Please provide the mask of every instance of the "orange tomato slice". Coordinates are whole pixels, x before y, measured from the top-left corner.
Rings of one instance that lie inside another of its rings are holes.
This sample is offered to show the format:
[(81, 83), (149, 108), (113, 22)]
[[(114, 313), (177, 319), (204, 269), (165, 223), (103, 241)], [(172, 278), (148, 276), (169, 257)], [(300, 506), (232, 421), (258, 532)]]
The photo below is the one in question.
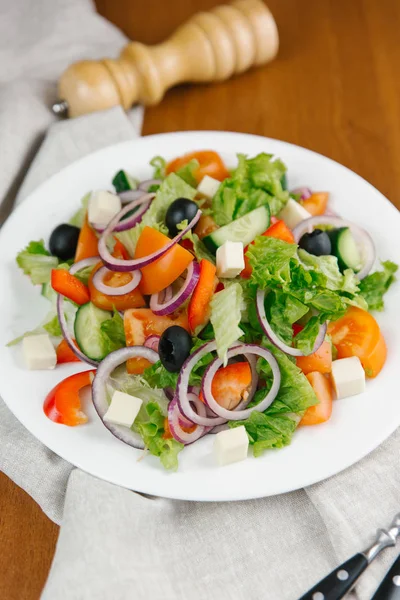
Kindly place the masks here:
[(98, 239), (95, 232), (89, 224), (86, 215), (85, 220), (80, 232), (74, 261), (75, 263), (87, 258), (98, 256)]
[(299, 201), (302, 205), (310, 214), (314, 216), (318, 216), (324, 214), (326, 210), (328, 204), (329, 198), (329, 192), (315, 192), (309, 198)]
[[(142, 294), (147, 295), (159, 292), (164, 289), (176, 280), (187, 268), (194, 258), (192, 254), (177, 243), (168, 251), (162, 257), (141, 269), (142, 277), (139, 287)], [(170, 242), (169, 238), (160, 232), (150, 227), (146, 226), (143, 230), (137, 242), (135, 253), (135, 259), (147, 256), (160, 249)]]
[(316, 425), (328, 421), (332, 413), (333, 395), (332, 386), (330, 380), (325, 376), (319, 372), (312, 372), (305, 375), (313, 388), (316, 395), (319, 401), (319, 404), (308, 408), (300, 422), (300, 425)]
[[(89, 278), (88, 285), (91, 302), (100, 309), (112, 311), (114, 309), (122, 311), (133, 308), (137, 308), (145, 306), (145, 301), (141, 293), (138, 288), (124, 295), (106, 295), (97, 290), (93, 283), (93, 277), (96, 271), (104, 265), (100, 262), (94, 268)], [(117, 288), (130, 282), (132, 277), (131, 273), (115, 272), (109, 272), (104, 278), (104, 282), (109, 286)]]
[(331, 345), (328, 341), (324, 341), (317, 351), (307, 356), (302, 356), (296, 357), (296, 365), (306, 374), (316, 371), (325, 374), (331, 372), (332, 366), (332, 354)]
[[(218, 370), (213, 378), (211, 387), (213, 396), (219, 405), (229, 410), (233, 410), (244, 398), (251, 384), (251, 370), (248, 362), (240, 362), (230, 364)], [(199, 398), (204, 402), (201, 392)]]
[(166, 171), (167, 174), (178, 171), (192, 160), (195, 159), (199, 162), (199, 167), (195, 170), (193, 174), (199, 184), (205, 175), (207, 175), (217, 180), (221, 181), (230, 176), (230, 174), (218, 153), (210, 150), (204, 150), (202, 151), (197, 151), (186, 154), (173, 160), (167, 164)]

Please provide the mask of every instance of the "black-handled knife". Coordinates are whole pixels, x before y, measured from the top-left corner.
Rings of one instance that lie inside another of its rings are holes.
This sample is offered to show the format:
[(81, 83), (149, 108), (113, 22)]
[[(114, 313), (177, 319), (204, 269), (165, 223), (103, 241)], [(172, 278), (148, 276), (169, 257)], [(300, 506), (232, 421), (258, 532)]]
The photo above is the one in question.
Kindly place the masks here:
[(400, 513), (397, 514), (388, 530), (378, 530), (374, 543), (367, 549), (363, 552), (355, 555), (338, 567), (306, 593), (298, 600), (340, 600), (348, 593), (359, 577), (380, 552), (387, 547), (395, 545), (397, 538), (400, 534)]
[(400, 600), (400, 554), (388, 572), (371, 600)]

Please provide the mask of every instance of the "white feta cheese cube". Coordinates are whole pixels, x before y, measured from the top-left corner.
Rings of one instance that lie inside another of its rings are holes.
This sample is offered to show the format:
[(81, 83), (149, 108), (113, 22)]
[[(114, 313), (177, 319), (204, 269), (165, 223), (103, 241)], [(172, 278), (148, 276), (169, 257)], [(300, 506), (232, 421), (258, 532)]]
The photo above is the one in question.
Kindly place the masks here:
[(244, 259), (244, 251), (242, 242), (236, 242), (226, 241), (223, 245), (218, 248), (216, 252), (216, 258), (217, 276), (223, 278), (233, 278), (239, 275), (245, 266)]
[(244, 426), (243, 426), (219, 432), (215, 435), (214, 446), (214, 455), (217, 463), (221, 466), (247, 459), (249, 443), (248, 435)]
[(197, 188), (197, 192), (203, 196), (210, 200), (214, 197), (219, 187), (221, 182), (207, 175), (205, 175), (199, 184)]
[(108, 191), (100, 190), (92, 193), (89, 199), (88, 206), (88, 219), (90, 223), (106, 227), (111, 220), (121, 209), (121, 201), (118, 196)]
[(141, 399), (119, 391), (115, 391), (112, 397), (111, 403), (104, 417), (104, 420), (113, 424), (125, 426), (130, 428), (135, 420), (143, 402)]
[(41, 334), (37, 335), (27, 336), (23, 338), (22, 346), (24, 358), (28, 369), (32, 370), (53, 369), (55, 368), (57, 361), (56, 352), (48, 334)]
[(301, 204), (290, 198), (285, 206), (281, 211), (277, 217), (281, 218), (290, 229), (294, 229), (300, 222), (312, 216)]
[(338, 400), (340, 399), (362, 393), (365, 389), (365, 373), (359, 358), (354, 356), (352, 357), (335, 360), (332, 364), (332, 378)]

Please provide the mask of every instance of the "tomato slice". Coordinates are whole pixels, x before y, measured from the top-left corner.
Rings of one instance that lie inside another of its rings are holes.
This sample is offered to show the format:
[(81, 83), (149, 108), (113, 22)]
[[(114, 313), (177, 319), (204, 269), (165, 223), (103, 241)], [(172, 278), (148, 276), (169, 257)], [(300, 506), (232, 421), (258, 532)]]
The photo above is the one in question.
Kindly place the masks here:
[[(176, 313), (172, 315), (164, 316), (158, 316), (153, 313), (151, 309), (140, 308), (134, 309), (126, 310), (124, 314), (124, 327), (127, 346), (143, 345), (146, 338), (151, 335), (160, 335), (169, 327), (173, 325), (177, 325), (182, 327), (189, 332), (189, 326), (187, 316), (185, 312)], [(127, 361), (127, 371), (132, 374), (140, 374), (152, 364), (144, 358), (132, 358)]]
[(328, 341), (324, 341), (317, 351), (307, 356), (302, 356), (296, 357), (296, 364), (306, 375), (314, 371), (324, 374), (330, 373), (332, 369), (332, 350), (331, 345)]
[(373, 316), (365, 310), (351, 306), (343, 317), (329, 324), (328, 328), (328, 332), (337, 351), (338, 358), (344, 358), (354, 356), (358, 356), (364, 369), (369, 377), (374, 377), (381, 371), (386, 359), (386, 345), (382, 335), (378, 324)]
[[(240, 362), (230, 364), (218, 370), (214, 376), (211, 387), (213, 396), (219, 405), (229, 410), (233, 410), (244, 398), (250, 387), (252, 378), (251, 374), (251, 370), (248, 362)], [(204, 402), (201, 392), (199, 398)]]
[(318, 372), (311, 372), (306, 375), (307, 378), (314, 390), (314, 391), (320, 403), (307, 409), (303, 417), (300, 422), (300, 425), (316, 425), (328, 421), (331, 416), (333, 401), (333, 392), (331, 383), (328, 377)]
[(114, 236), (115, 245), (113, 250), (112, 255), (116, 258), (127, 260), (131, 257), (130, 256), (127, 250), (120, 240)]
[[(59, 344), (56, 349), (57, 360), (57, 364), (60, 364), (74, 362), (80, 362), (80, 360), (72, 350), (64, 338)], [(75, 344), (76, 345), (75, 339), (73, 340)]]
[(53, 269), (51, 273), (51, 285), (54, 290), (79, 305), (82, 305), (90, 301), (90, 296), (88, 288), (81, 281), (64, 269)]
[[(88, 286), (92, 303), (99, 308), (111, 311), (115, 309), (122, 311), (133, 308), (137, 308), (145, 306), (145, 301), (141, 293), (138, 288), (124, 295), (106, 295), (97, 290), (93, 283), (93, 278), (96, 271), (104, 265), (100, 262), (94, 268), (89, 278)], [(104, 282), (109, 286), (117, 288), (130, 282), (132, 277), (131, 273), (115, 272), (109, 272), (104, 278)]]
[[(270, 227), (261, 235), (267, 237), (271, 237), (285, 241), (289, 243), (295, 243), (293, 235), (291, 231), (283, 221), (272, 217)], [(244, 249), (244, 253), (245, 267), (241, 273), (241, 277), (246, 279), (250, 278), (252, 271), (248, 258), (245, 256), (249, 246)], [(253, 241), (250, 245), (254, 243)]]
[(75, 426), (87, 422), (87, 417), (81, 410), (81, 404), (79, 396), (79, 391), (92, 383), (93, 377), (95, 370), (88, 370), (68, 377), (55, 386), (49, 393), (44, 402), (43, 409), (47, 417), (54, 422), (70, 426)]
[(74, 261), (75, 263), (87, 258), (98, 256), (98, 239), (95, 232), (89, 224), (86, 214), (85, 220), (80, 232)]
[(194, 230), (194, 234), (195, 232), (201, 240), (202, 239), (217, 229), (218, 229), (218, 226), (213, 218), (209, 215), (202, 215), (199, 220)]
[[(142, 294), (147, 295), (159, 292), (167, 287), (177, 279), (187, 268), (190, 263), (194, 260), (194, 256), (177, 243), (168, 251), (162, 257), (141, 269), (142, 277), (139, 287)], [(171, 241), (169, 238), (160, 232), (150, 227), (146, 226), (143, 230), (137, 242), (135, 253), (135, 259), (144, 257), (162, 248)]]
[(318, 216), (324, 214), (327, 208), (328, 203), (329, 199), (329, 192), (315, 192), (309, 198), (299, 201), (302, 205), (310, 214), (314, 216)]
[(231, 176), (219, 154), (214, 151), (208, 150), (197, 151), (186, 154), (173, 160), (167, 164), (166, 171), (167, 174), (178, 171), (192, 160), (195, 159), (199, 162), (199, 167), (195, 170), (193, 174), (199, 184), (205, 175), (207, 175), (220, 181), (221, 181)]
[(188, 311), (188, 318), (191, 332), (194, 333), (201, 328), (207, 323), (209, 315), (211, 298), (212, 298), (217, 281), (216, 276), (216, 268), (212, 263), (205, 259), (202, 259), (200, 263), (200, 273), (199, 280), (189, 302)]

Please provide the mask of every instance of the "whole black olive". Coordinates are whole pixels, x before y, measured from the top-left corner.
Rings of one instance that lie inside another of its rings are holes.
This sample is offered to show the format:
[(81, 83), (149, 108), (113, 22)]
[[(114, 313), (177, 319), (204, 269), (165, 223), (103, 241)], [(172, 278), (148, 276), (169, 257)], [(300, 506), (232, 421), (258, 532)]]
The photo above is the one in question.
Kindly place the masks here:
[(161, 362), (166, 369), (171, 372), (178, 372), (189, 355), (192, 347), (192, 339), (186, 330), (179, 326), (174, 325), (164, 331), (160, 338), (158, 350)]
[(198, 210), (198, 205), (193, 201), (186, 198), (178, 198), (170, 205), (166, 213), (165, 222), (170, 235), (174, 238), (179, 232), (177, 225), (186, 219), (189, 223), (194, 218)]
[(299, 242), (299, 247), (311, 254), (317, 256), (326, 255), (330, 255), (332, 250), (330, 238), (326, 232), (319, 229), (315, 229), (310, 233), (305, 233), (301, 238)]
[(76, 251), (80, 230), (78, 227), (67, 224), (61, 224), (55, 228), (50, 237), (49, 244), (50, 253), (62, 260), (68, 260), (74, 258)]

